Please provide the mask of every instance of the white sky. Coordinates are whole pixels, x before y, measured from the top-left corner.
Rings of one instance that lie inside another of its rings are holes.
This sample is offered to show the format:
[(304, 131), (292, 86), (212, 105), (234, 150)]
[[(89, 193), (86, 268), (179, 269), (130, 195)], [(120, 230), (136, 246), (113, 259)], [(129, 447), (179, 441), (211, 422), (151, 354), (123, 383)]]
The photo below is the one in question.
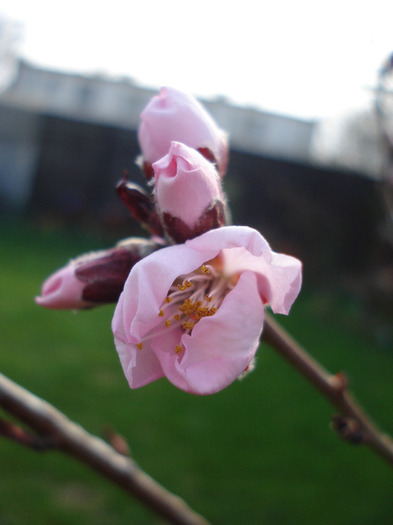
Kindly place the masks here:
[(323, 2), (316, 0), (222, 0), (133, 0), (89, 1), (0, 0), (0, 13), (24, 23), (24, 38), (20, 49), (23, 56), (39, 65), (62, 70), (131, 76), (140, 84), (156, 87), (168, 85), (202, 96), (225, 95), (231, 102), (256, 106), (269, 110), (305, 118), (328, 116), (361, 104), (372, 96), (368, 89), (375, 84), (378, 69), (385, 58), (393, 49), (393, 0), (331, 0)]

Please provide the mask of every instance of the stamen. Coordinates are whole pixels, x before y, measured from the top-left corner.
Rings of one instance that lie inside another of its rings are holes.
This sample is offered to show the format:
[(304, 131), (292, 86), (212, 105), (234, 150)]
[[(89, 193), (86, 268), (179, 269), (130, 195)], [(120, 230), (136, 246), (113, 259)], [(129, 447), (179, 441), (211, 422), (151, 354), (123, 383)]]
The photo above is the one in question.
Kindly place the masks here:
[(178, 284), (177, 286), (180, 291), (184, 291), (188, 288), (192, 287), (194, 285), (189, 280), (185, 280), (182, 284)]
[(185, 330), (192, 330), (192, 329), (195, 325), (195, 323), (191, 321), (186, 321), (182, 323), (182, 328)]
[[(227, 278), (222, 275), (220, 266), (216, 266), (213, 260), (211, 264), (207, 263), (200, 266), (198, 270), (182, 276), (173, 283), (164, 299), (158, 314), (159, 317), (165, 317), (165, 321), (161, 325), (161, 331), (157, 325), (157, 331), (149, 334), (143, 338), (143, 342), (159, 336), (169, 330), (178, 330), (190, 334), (195, 326), (202, 318), (212, 316), (216, 313), (226, 295), (233, 287)], [(180, 354), (184, 349), (181, 344), (175, 345), (175, 353)], [(140, 350), (142, 347), (142, 342), (137, 345)]]
[(137, 343), (136, 346), (138, 350), (142, 350), (143, 348), (143, 343)]

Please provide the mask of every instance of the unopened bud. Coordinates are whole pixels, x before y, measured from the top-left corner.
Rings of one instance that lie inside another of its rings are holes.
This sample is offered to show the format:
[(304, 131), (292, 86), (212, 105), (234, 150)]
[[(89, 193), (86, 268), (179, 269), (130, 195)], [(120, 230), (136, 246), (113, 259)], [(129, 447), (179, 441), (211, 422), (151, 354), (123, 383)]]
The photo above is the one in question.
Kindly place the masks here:
[(71, 261), (46, 279), (42, 286), (41, 296), (35, 298), (37, 304), (50, 309), (86, 309), (102, 304), (116, 302), (123, 288), (125, 282), (131, 269), (139, 260), (148, 255), (160, 247), (156, 242), (137, 238), (130, 238), (120, 243), (114, 248), (86, 254)]
[(180, 243), (202, 234), (211, 229), (225, 225), (226, 206), (220, 178), (214, 166), (195, 150), (178, 142), (171, 142), (169, 153), (153, 165), (155, 176), (155, 192), (156, 204), (166, 236), (173, 242)]
[(216, 163), (219, 172), (222, 177), (226, 172), (228, 161), (228, 143), (226, 133), (219, 128), (211, 116), (193, 96), (169, 87), (162, 87), (159, 95), (152, 98), (141, 114), (141, 123), (138, 133), (138, 137), (143, 159), (143, 169), (148, 179), (153, 176), (152, 164), (168, 153), (172, 141), (178, 141), (200, 151), (207, 159)]

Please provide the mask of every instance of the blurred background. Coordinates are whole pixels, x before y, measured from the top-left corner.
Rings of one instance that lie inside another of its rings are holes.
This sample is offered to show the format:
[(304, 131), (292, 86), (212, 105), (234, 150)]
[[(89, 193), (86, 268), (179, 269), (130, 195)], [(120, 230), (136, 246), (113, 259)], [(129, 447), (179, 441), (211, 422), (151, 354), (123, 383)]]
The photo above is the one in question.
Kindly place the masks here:
[[(388, 431), (392, 432), (393, 269), (393, 78), (391, 8), (388, 1), (315, 3), (280, 1), (227, 5), (221, 2), (146, 1), (100, 5), (89, 1), (60, 3), (3, 0), (0, 6), (0, 214), (1, 248), (0, 299), (5, 322), (2, 331), (1, 371), (59, 407), (91, 431), (101, 435), (109, 423), (129, 439), (133, 455), (142, 467), (215, 523), (389, 524), (393, 515), (391, 471), (368, 451), (341, 443), (328, 429), (332, 409), (268, 348), (260, 350), (257, 369), (249, 378), (210, 398), (196, 398), (177, 391), (163, 380), (131, 393), (122, 375), (109, 330), (113, 306), (75, 315), (41, 310), (32, 303), (45, 277), (79, 253), (110, 246), (124, 236), (144, 234), (117, 199), (113, 188), (125, 169), (133, 182), (144, 183), (135, 161), (139, 152), (136, 135), (141, 110), (163, 84), (194, 93), (230, 136), (230, 169), (224, 181), (235, 223), (257, 227), (275, 249), (300, 257), (304, 264), (304, 289), (289, 318), (280, 320), (331, 372), (346, 371), (357, 396)], [(25, 523), (161, 523), (146, 510), (79, 466), (52, 453), (42, 457), (0, 440), (0, 524), (19, 525)]]

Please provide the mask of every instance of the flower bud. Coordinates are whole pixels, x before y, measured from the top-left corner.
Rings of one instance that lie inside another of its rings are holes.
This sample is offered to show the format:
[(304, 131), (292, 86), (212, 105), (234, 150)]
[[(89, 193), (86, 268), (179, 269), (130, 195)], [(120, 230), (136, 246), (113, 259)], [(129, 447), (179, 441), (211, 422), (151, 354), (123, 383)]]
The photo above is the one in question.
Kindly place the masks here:
[(165, 233), (173, 242), (180, 243), (202, 234), (211, 229), (223, 226), (225, 222), (226, 207), (220, 179), (214, 166), (195, 150), (178, 142), (172, 142), (168, 154), (153, 164), (153, 168), (155, 176), (155, 191), (156, 205)]
[(137, 238), (130, 238), (121, 242), (114, 248), (85, 254), (73, 260), (46, 279), (42, 286), (41, 296), (35, 298), (36, 303), (49, 309), (86, 309), (102, 304), (116, 302), (123, 288), (124, 283), (131, 269), (139, 260), (148, 255), (160, 247), (156, 242)]
[(152, 98), (141, 114), (141, 123), (138, 133), (138, 138), (143, 158), (143, 166), (145, 174), (149, 179), (153, 175), (152, 164), (167, 154), (172, 141), (178, 141), (200, 151), (207, 159), (216, 163), (220, 174), (224, 176), (227, 168), (228, 158), (228, 145), (226, 133), (218, 127), (210, 115), (194, 97), (172, 88), (162, 87), (159, 95)]

